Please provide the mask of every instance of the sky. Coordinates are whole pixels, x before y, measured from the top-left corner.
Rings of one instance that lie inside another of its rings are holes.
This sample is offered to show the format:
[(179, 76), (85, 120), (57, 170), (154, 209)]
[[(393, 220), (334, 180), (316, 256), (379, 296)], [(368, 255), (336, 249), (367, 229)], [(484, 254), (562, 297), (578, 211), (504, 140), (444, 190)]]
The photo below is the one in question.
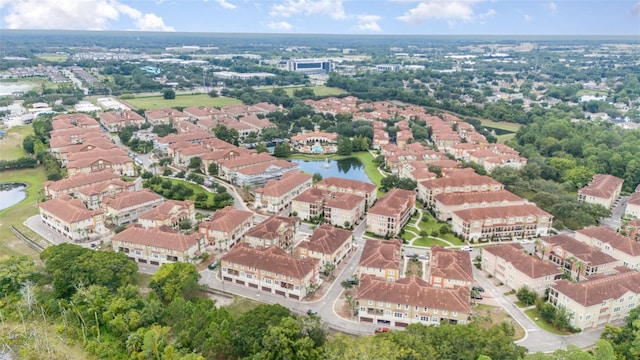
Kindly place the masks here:
[(261, 33), (371, 34), (432, 35), (631, 35), (640, 36), (640, 0), (382, 0), (0, 0), (0, 29), (44, 29), (208, 32)]

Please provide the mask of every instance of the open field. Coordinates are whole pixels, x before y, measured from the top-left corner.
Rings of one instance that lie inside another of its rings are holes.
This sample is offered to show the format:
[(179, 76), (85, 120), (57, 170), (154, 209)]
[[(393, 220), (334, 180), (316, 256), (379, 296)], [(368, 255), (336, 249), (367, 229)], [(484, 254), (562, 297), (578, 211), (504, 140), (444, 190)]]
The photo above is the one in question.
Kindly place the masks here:
[(234, 296), (234, 301), (230, 305), (226, 306), (227, 309), (233, 318), (237, 319), (243, 314), (257, 307), (257, 306), (261, 304), (257, 302), (250, 299), (238, 296)]
[(305, 88), (311, 88), (316, 96), (332, 96), (344, 94), (347, 92), (339, 88), (328, 87), (324, 86), (313, 86), (311, 87), (288, 87), (284, 89), (288, 96), (293, 96), (293, 91)]
[(45, 88), (56, 89), (58, 85), (50, 81), (46, 78), (42, 77), (30, 77), (28, 78), (23, 78), (17, 79), (13, 78), (7, 79), (0, 79), (0, 83), (6, 84), (23, 85), (29, 85), (33, 88), (40, 88), (44, 85)]
[[(198, 194), (202, 193), (206, 194), (208, 198), (207, 203), (209, 205), (214, 205), (214, 194), (205, 190), (201, 186), (184, 180), (163, 178), (163, 181), (167, 180), (171, 181), (172, 185), (181, 184), (188, 188), (193, 189), (193, 194), (185, 200), (191, 200), (195, 201)], [(162, 195), (162, 190), (161, 184), (151, 186), (151, 190), (161, 195)]]
[(516, 133), (522, 126), (521, 124), (506, 122), (497, 122), (490, 120), (482, 120), (481, 122), (482, 126), (489, 128), (493, 128), (507, 131)]
[(22, 201), (6, 209), (0, 211), (0, 257), (13, 255), (24, 254), (37, 257), (37, 253), (20, 241), (16, 239), (10, 229), (11, 224), (15, 226), (26, 235), (37, 241), (40, 237), (27, 228), (23, 223), (28, 217), (38, 214), (37, 199), (46, 179), (45, 173), (43, 167), (39, 167), (34, 169), (26, 169), (6, 171), (0, 173), (0, 179), (4, 182), (21, 182), (28, 185), (26, 190), (27, 194), (26, 198)]
[(147, 109), (177, 107), (202, 106), (219, 107), (230, 105), (243, 104), (240, 100), (233, 98), (221, 97), (213, 98), (206, 94), (196, 94), (194, 95), (176, 95), (175, 99), (168, 100), (164, 99), (162, 95), (122, 100), (136, 108)]
[(43, 60), (51, 62), (63, 62), (67, 60), (69, 56), (65, 55), (37, 55), (37, 57)]
[(607, 91), (597, 90), (580, 89), (576, 94), (576, 96), (591, 95), (607, 95)]
[(12, 127), (7, 131), (7, 135), (4, 139), (0, 140), (0, 160), (13, 160), (29, 155), (22, 147), (23, 140), (26, 136), (35, 134), (31, 125), (26, 125), (28, 126)]

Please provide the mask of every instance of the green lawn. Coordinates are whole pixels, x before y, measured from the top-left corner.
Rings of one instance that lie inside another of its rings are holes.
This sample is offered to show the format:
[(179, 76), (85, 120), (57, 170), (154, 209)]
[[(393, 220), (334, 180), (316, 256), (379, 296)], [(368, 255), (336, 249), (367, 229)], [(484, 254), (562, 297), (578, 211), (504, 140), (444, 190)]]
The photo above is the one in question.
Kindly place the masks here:
[(232, 303), (226, 307), (229, 312), (233, 318), (237, 319), (243, 314), (253, 309), (261, 304), (253, 300), (235, 295), (233, 303)]
[(450, 245), (446, 243), (437, 239), (429, 237), (426, 238), (420, 238), (414, 241), (413, 244), (414, 246), (429, 247), (435, 245), (446, 247)]
[[(438, 221), (430, 215), (427, 211), (423, 211), (423, 221), (425, 218), (429, 220), (427, 222), (421, 221), (419, 225), (419, 229), (426, 231), (430, 235), (433, 230), (439, 231), (440, 227), (446, 224)], [(450, 242), (454, 245), (463, 245), (462, 241), (450, 233), (448, 233), (443, 235), (439, 234), (436, 236), (446, 240)]]
[[(195, 201), (196, 197), (199, 193), (203, 193), (207, 194), (208, 198), (207, 204), (213, 204), (214, 200), (213, 198), (214, 194), (207, 191), (200, 186), (186, 181), (175, 179), (169, 179), (173, 185), (178, 184), (183, 184), (184, 186), (193, 190), (193, 195), (187, 198), (186, 200), (191, 200)], [(152, 190), (162, 195), (162, 191), (161, 184), (157, 184)], [(163, 178), (163, 181), (168, 179), (167, 178)]]
[(515, 305), (520, 308), (524, 308), (530, 306), (528, 305), (523, 302), (519, 300), (518, 300), (514, 302)]
[(23, 140), (26, 136), (34, 134), (33, 127), (29, 125), (25, 126), (13, 127), (8, 130), (6, 138), (0, 140), (0, 160), (13, 160), (29, 155), (22, 147)]
[[(311, 88), (316, 96), (332, 96), (344, 94), (347, 92), (339, 88), (323, 86), (314, 86), (308, 87), (302, 86), (300, 87), (289, 87), (283, 88), (288, 95), (293, 96), (294, 89), (295, 90), (306, 88)], [(271, 91), (273, 90), (268, 90)]]
[[(539, 313), (537, 309), (533, 308), (534, 309), (525, 310), (524, 313), (541, 328), (546, 331), (556, 334), (561, 335), (565, 335), (570, 334), (569, 332), (556, 329), (554, 326), (548, 323), (541, 318)], [(537, 318), (539, 320), (534, 320)]]
[(607, 95), (607, 91), (597, 90), (580, 89), (576, 94), (576, 96), (591, 95)]
[(63, 62), (67, 60), (69, 56), (65, 55), (35, 55), (39, 58), (46, 61), (53, 62)]
[(509, 134), (498, 135), (496, 136), (498, 144), (499, 143), (503, 143), (501, 144), (507, 143), (507, 142), (515, 137), (515, 133), (511, 133)]
[(27, 197), (22, 201), (6, 209), (0, 211), (0, 257), (5, 256), (21, 254), (26, 254), (37, 257), (36, 253), (24, 244), (16, 239), (10, 229), (11, 224), (15, 226), (26, 235), (37, 241), (42, 239), (22, 224), (29, 217), (39, 213), (37, 202), (38, 195), (46, 180), (46, 176), (43, 167), (33, 169), (26, 169), (6, 171), (0, 173), (0, 178), (2, 182), (21, 182), (28, 185), (27, 191)]
[(13, 78), (7, 79), (0, 79), (0, 83), (8, 83), (21, 84), (30, 85), (34, 87), (32, 88), (39, 90), (44, 84), (44, 88), (55, 89), (59, 86), (58, 85), (50, 81), (46, 78), (42, 77), (32, 77), (28, 78), (23, 78), (17, 79)]
[(517, 132), (522, 125), (520, 124), (508, 122), (498, 122), (486, 119), (481, 121), (482, 126), (489, 128), (494, 128), (504, 130), (506, 131)]
[(206, 94), (197, 94), (193, 95), (176, 95), (175, 99), (168, 100), (164, 99), (162, 95), (121, 100), (137, 108), (146, 109), (146, 110), (150, 109), (174, 107), (204, 106), (219, 107), (230, 105), (243, 104), (240, 100), (234, 98), (220, 97), (213, 98)]

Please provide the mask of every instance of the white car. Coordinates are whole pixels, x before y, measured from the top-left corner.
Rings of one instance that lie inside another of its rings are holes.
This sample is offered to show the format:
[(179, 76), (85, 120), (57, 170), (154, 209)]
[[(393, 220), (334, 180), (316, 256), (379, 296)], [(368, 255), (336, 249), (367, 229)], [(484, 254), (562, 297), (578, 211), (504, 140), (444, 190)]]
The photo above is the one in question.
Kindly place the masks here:
[(470, 246), (464, 246), (460, 248), (461, 251), (465, 251), (470, 252), (474, 249)]
[(524, 239), (520, 241), (520, 244), (525, 245), (523, 244), (527, 244), (531, 241), (527, 239)]

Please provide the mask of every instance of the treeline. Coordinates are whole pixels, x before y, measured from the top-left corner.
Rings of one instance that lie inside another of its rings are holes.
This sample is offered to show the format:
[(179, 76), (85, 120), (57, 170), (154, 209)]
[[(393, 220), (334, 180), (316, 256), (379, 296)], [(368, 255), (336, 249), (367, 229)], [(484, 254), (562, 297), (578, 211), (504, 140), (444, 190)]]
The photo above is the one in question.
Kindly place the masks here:
[(41, 116), (32, 123), (34, 131), (34, 135), (29, 135), (24, 138), (22, 146), (25, 151), (30, 154), (35, 155), (35, 161), (43, 165), (48, 179), (54, 181), (62, 179), (64, 176), (64, 171), (61, 167), (58, 161), (52, 154), (48, 152), (50, 137), (50, 133), (53, 129), (52, 124), (52, 116), (44, 115), (46, 116)]

